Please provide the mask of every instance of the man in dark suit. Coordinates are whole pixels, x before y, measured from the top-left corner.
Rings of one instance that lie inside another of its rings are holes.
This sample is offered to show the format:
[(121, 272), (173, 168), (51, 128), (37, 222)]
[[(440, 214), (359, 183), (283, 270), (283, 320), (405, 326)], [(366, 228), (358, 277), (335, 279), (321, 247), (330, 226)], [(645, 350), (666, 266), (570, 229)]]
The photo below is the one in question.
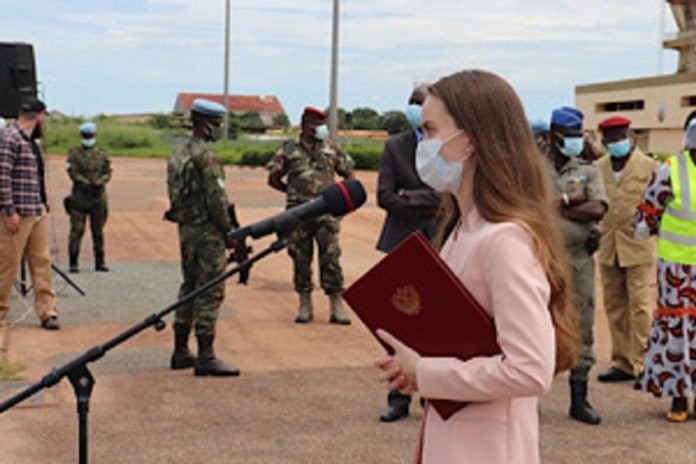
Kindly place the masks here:
[[(378, 250), (388, 253), (412, 232), (419, 230), (429, 238), (434, 232), (435, 222), (433, 218), (439, 206), (441, 196), (422, 181), (417, 174), (415, 164), (415, 154), (417, 145), (423, 137), (420, 127), (420, 108), (426, 96), (426, 86), (420, 86), (412, 92), (405, 114), (413, 129), (399, 133), (386, 142), (381, 160), (378, 182), (377, 199), (378, 205), (385, 210), (387, 214), (377, 246)], [(381, 422), (392, 422), (408, 416), (411, 397), (400, 393), (397, 389), (388, 393), (388, 408), (380, 417)]]

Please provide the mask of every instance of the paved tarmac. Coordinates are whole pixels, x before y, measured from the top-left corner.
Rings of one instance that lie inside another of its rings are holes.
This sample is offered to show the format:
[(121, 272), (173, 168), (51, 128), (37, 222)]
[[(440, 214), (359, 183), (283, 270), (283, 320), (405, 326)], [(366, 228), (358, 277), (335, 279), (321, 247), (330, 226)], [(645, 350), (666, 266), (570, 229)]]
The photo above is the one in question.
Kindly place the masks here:
[[(247, 288), (230, 281), (218, 328), (217, 355), (240, 366), (243, 375), (235, 379), (195, 378), (190, 371), (168, 371), (172, 332), (147, 329), (90, 366), (97, 380), (90, 412), (90, 462), (107, 463), (406, 463), (411, 462), (421, 411), (417, 405), (408, 419), (388, 426), (376, 420), (387, 395), (370, 363), (380, 354), (380, 347), (360, 323), (341, 328), (328, 324), (328, 300), (318, 291), (314, 292), (316, 322), (303, 327), (292, 324), (297, 304), (291, 285), (291, 265), (285, 251), (264, 260), (254, 268)], [(0, 401), (90, 347), (103, 342), (174, 301), (179, 280), (178, 249), (175, 226), (161, 219), (165, 206), (165, 161), (115, 158), (113, 182), (109, 186), (110, 216), (106, 231), (107, 259), (113, 272), (106, 274), (92, 272), (89, 236), (83, 243), (82, 272), (71, 276), (88, 294), (83, 298), (54, 275), (63, 330), (51, 333), (41, 330), (33, 312), (10, 331), (10, 359), (27, 364), (26, 381), (0, 383)], [(610, 385), (590, 382), (591, 403), (603, 414), (603, 424), (593, 428), (568, 419), (567, 376), (558, 376), (550, 393), (541, 400), (541, 450), (544, 463), (696, 463), (696, 418), (685, 424), (668, 424), (662, 417), (669, 403), (632, 390), (630, 384)], [(0, 415), (0, 463), (77, 463), (77, 419), (71, 386), (65, 380), (19, 407)], [(374, 202), (375, 173), (358, 174), (370, 193), (368, 204), (342, 221), (343, 266), (348, 284), (372, 266), (381, 256), (374, 248), (384, 215)], [(266, 187), (264, 170), (229, 168), (227, 186), (244, 224), (278, 213), (283, 206), (283, 196)], [(63, 157), (48, 157), (55, 262), (65, 268), (68, 220), (59, 206), (69, 190)], [(599, 363), (593, 375), (608, 367), (609, 345), (605, 316), (598, 308), (596, 334)], [(17, 296), (9, 319), (14, 320), (26, 311)], [(271, 242), (267, 238), (253, 244), (257, 252)]]

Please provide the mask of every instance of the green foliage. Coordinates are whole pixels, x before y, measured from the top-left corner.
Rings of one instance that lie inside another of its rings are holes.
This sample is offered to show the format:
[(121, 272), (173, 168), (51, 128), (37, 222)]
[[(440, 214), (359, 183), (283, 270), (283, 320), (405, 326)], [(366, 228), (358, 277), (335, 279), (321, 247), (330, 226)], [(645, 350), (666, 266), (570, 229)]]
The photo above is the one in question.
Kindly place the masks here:
[(287, 129), (290, 125), (290, 121), (288, 117), (285, 113), (279, 113), (273, 117), (272, 122), (274, 126), (280, 127), (284, 129)]
[(279, 141), (262, 141), (240, 140), (229, 142), (219, 142), (215, 144), (215, 150), (222, 157), (225, 164), (248, 166), (264, 166), (270, 159), (281, 142)]
[(169, 113), (158, 113), (154, 114), (148, 118), (147, 123), (152, 127), (156, 129), (170, 129), (179, 126), (178, 122), (176, 118), (173, 114)]
[(342, 146), (342, 149), (352, 157), (355, 163), (355, 169), (364, 170), (378, 170), (380, 166), (380, 161), (383, 150), (383, 143), (377, 143), (361, 144), (357, 143), (349, 143)]
[[(337, 110), (337, 114), (338, 130), (345, 130), (352, 129), (352, 124), (348, 124), (347, 111), (343, 108), (338, 106)], [(324, 112), (328, 116), (330, 112), (330, 108), (325, 108)]]
[(108, 150), (117, 151), (125, 149), (142, 148), (152, 148), (158, 144), (159, 140), (156, 134), (146, 128), (133, 126), (128, 128), (116, 127), (108, 127), (102, 130), (98, 131), (97, 140), (98, 144)]
[(275, 148), (263, 147), (248, 147), (242, 151), (241, 158), (238, 164), (242, 166), (252, 166), (261, 167), (267, 164), (275, 153)]
[(18, 374), (27, 368), (23, 364), (8, 361), (4, 361), (0, 360), (0, 381), (20, 380), (24, 377)]
[(353, 109), (352, 116), (352, 128), (358, 130), (379, 130), (382, 126), (382, 119), (378, 112), (373, 109), (365, 107)]
[(241, 128), (247, 130), (251, 129), (252, 130), (264, 129), (265, 126), (258, 112), (247, 112), (240, 116), (242, 117), (240, 119)]
[[(164, 135), (148, 125), (134, 123), (122, 122), (110, 117), (102, 116), (95, 119), (99, 119), (97, 133), (97, 145), (111, 155), (126, 155), (137, 153), (149, 156), (155, 154), (161, 156), (168, 156), (175, 145), (170, 141), (165, 141)], [(84, 121), (80, 118), (47, 118), (45, 136), (42, 141), (42, 148), (45, 153), (60, 153), (64, 154), (80, 144), (79, 126)]]
[[(177, 122), (171, 122), (174, 127), (167, 129), (155, 129), (152, 125), (152, 119), (145, 123), (124, 122), (112, 117), (103, 116), (98, 124), (97, 145), (112, 156), (168, 157), (178, 144), (182, 143), (190, 135), (190, 131), (177, 126)], [(241, 138), (228, 141), (221, 141), (214, 144), (215, 149), (221, 156), (225, 164), (260, 167), (265, 165), (281, 144), (283, 140), (267, 140), (263, 141)], [(46, 124), (46, 129), (42, 145), (44, 153), (65, 154), (72, 148), (80, 145), (79, 125), (84, 122), (84, 118), (48, 117)], [(378, 169), (380, 157), (383, 149), (383, 142), (358, 138), (341, 138), (338, 143), (352, 156), (356, 163), (356, 169)], [(240, 117), (230, 115), (230, 132), (239, 137)], [(291, 130), (288, 137), (293, 138), (298, 134)]]
[(233, 113), (228, 113), (228, 139), (234, 140), (238, 139), (242, 128), (242, 123), (240, 117)]
[(388, 111), (383, 114), (382, 119), (382, 129), (386, 130), (390, 135), (393, 135), (410, 129), (411, 127), (406, 117), (402, 111)]

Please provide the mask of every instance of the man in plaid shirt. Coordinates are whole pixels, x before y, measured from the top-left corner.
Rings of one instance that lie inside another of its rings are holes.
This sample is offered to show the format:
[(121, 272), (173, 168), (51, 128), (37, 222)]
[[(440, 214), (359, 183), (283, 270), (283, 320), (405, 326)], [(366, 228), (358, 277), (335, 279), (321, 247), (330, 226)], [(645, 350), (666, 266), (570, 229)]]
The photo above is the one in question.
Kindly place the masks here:
[(49, 251), (49, 228), (47, 200), (44, 178), (45, 166), (40, 150), (35, 140), (42, 136), (42, 121), (45, 115), (45, 105), (39, 99), (30, 99), (21, 104), (17, 122), (0, 132), (0, 339), (5, 326), (5, 321), (10, 308), (9, 300), (22, 255), (26, 258), (32, 277), (36, 311), (44, 329), (55, 330), (60, 328), (55, 307), (55, 296), (51, 276), (51, 259)]

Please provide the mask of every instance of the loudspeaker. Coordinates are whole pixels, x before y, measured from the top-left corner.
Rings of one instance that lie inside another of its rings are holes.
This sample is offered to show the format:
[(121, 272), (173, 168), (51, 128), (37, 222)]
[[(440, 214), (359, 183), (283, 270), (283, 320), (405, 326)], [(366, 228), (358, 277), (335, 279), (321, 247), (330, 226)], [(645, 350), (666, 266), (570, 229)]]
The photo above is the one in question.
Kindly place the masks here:
[(17, 118), (20, 103), (24, 98), (37, 96), (37, 89), (33, 45), (22, 43), (0, 43), (0, 116), (7, 118)]

